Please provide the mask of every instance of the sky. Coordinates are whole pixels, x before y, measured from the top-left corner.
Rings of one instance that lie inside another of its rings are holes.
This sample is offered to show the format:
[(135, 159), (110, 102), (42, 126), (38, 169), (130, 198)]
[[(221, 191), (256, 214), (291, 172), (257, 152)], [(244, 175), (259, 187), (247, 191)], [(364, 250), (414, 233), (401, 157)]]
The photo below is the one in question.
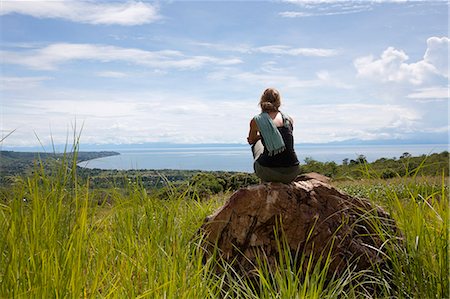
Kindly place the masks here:
[(159, 142), (180, 143), (246, 143), (250, 119), (260, 112), (258, 103), (264, 88), (273, 87), (279, 90), (282, 98), (281, 110), (294, 118), (295, 143), (322, 143), (350, 140), (401, 140), (405, 142), (424, 141), (447, 144), (449, 131), (449, 68), (448, 1), (341, 1), (335, 0), (239, 1), (1, 1), (0, 16), (1, 46), (0, 53), (1, 147), (22, 147), (70, 143), (74, 135), (79, 136), (81, 144), (135, 144)]

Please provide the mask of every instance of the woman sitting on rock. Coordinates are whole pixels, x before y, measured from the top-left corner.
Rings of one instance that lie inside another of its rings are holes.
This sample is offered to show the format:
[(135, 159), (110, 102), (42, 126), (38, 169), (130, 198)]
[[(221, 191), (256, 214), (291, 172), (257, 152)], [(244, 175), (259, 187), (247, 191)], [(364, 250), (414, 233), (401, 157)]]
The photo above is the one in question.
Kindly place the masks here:
[(247, 139), (249, 144), (252, 145), (252, 150), (254, 158), (254, 169), (257, 176), (264, 182), (276, 182), (289, 183), (293, 181), (300, 172), (299, 162), (294, 150), (293, 127), (293, 119), (279, 111), (281, 103), (279, 92), (273, 88), (268, 88), (262, 94), (259, 105), (260, 105), (262, 112), (251, 120), (249, 135)]

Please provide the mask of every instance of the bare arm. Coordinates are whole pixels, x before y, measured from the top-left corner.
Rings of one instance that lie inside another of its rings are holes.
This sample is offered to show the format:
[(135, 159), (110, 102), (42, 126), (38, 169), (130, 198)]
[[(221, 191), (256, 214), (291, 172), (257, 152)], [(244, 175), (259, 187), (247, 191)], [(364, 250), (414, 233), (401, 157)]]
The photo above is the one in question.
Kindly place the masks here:
[(248, 143), (252, 145), (253, 144), (257, 142), (261, 137), (255, 120), (253, 118), (250, 123), (250, 127), (249, 134), (247, 139)]

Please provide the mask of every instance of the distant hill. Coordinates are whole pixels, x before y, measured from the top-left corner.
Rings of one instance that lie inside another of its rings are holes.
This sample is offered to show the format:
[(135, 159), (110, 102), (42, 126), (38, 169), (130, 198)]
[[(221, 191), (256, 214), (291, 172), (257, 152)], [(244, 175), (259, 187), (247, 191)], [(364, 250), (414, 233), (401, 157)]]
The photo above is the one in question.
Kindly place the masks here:
[[(64, 158), (73, 159), (73, 154), (53, 153), (31, 152), (2, 151), (0, 152), (0, 175), (2, 178), (7, 176), (24, 174), (31, 171), (37, 161), (41, 160), (45, 166), (52, 161), (57, 161)], [(98, 152), (77, 152), (77, 163), (93, 159), (115, 155), (119, 155), (119, 153), (112, 151), (102, 151)]]
[[(211, 147), (215, 148), (220, 147), (238, 147), (249, 146), (245, 143), (181, 143), (159, 142), (149, 142), (147, 143), (121, 144), (80, 144), (80, 149), (85, 152), (94, 151), (111, 151), (147, 149), (182, 148), (198, 148)], [(418, 145), (422, 144), (439, 145), (448, 144), (448, 136), (444, 135), (438, 138), (434, 138), (423, 136), (406, 139), (382, 139), (372, 140), (350, 139), (339, 141), (334, 141), (322, 143), (298, 142), (295, 145), (304, 146), (346, 146), (395, 145)], [(3, 146), (3, 149), (14, 151), (24, 151), (29, 152), (38, 151), (42, 151), (43, 147), (9, 147)], [(47, 150), (52, 151), (54, 146), (57, 152), (64, 152), (66, 145), (54, 145), (44, 149)]]

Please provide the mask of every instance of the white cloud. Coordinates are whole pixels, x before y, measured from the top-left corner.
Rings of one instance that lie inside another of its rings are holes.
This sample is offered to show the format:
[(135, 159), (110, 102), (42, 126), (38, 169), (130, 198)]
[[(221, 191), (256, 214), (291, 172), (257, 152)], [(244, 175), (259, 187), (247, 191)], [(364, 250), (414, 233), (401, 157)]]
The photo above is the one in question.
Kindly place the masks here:
[(129, 76), (126, 73), (114, 71), (103, 71), (101, 72), (97, 72), (96, 75), (100, 77), (111, 78), (123, 78)]
[(220, 71), (213, 72), (209, 74), (208, 78), (212, 80), (233, 80), (241, 84), (244, 83), (248, 86), (254, 86), (258, 88), (264, 88), (261, 86), (275, 86), (281, 90), (287, 91), (287, 89), (296, 90), (300, 88), (305, 88), (332, 87), (343, 89), (351, 89), (353, 86), (338, 79), (333, 77), (329, 72), (324, 70), (316, 72), (316, 77), (308, 80), (302, 80), (290, 72), (283, 69), (276, 68), (272, 62), (268, 62), (262, 66), (261, 70), (257, 72), (238, 71), (230, 69), (224, 69)]
[(432, 87), (428, 88), (422, 88), (415, 91), (407, 96), (407, 98), (425, 100), (441, 100), (446, 99), (448, 100), (450, 95), (450, 91), (449, 87)]
[[(364, 0), (285, 0), (282, 2), (286, 2), (296, 4), (307, 4), (305, 5), (312, 4), (340, 4), (338, 3), (345, 4), (352, 4), (356, 5), (357, 4), (369, 2)], [(373, 3), (404, 3), (409, 1), (410, 2), (415, 1), (413, 0), (371, 0), (370, 2)], [(414, 0), (417, 1), (421, 1), (419, 0)]]
[(309, 56), (328, 57), (337, 55), (338, 51), (333, 49), (311, 48), (293, 48), (288, 46), (282, 45), (271, 45), (255, 48), (254, 52), (258, 52), (270, 54), (284, 55), (297, 56)]
[(366, 9), (354, 9), (356, 10), (348, 11), (344, 11), (324, 12), (319, 12), (315, 13), (311, 12), (291, 11), (280, 12), (279, 15), (282, 17), (288, 18), (309, 17), (328, 16), (339, 15), (355, 13), (366, 11), (368, 10)]
[[(439, 3), (439, 1), (406, 0), (372, 0), (368, 1), (364, 0), (284, 0), (284, 2), (296, 5), (300, 8), (295, 10), (280, 12), (279, 15), (286, 18), (297, 18), (330, 16), (351, 14), (360, 13), (371, 11), (377, 6), (381, 4), (391, 3), (392, 4), (403, 4), (414, 3), (420, 5), (428, 4), (427, 5)], [(441, 0), (442, 3), (447, 1)]]
[(372, 56), (367, 56), (358, 58), (354, 61), (354, 65), (358, 72), (358, 76), (383, 82), (405, 82), (415, 84), (422, 84), (436, 75), (448, 78), (448, 49), (449, 39), (445, 37), (440, 38), (436, 37), (432, 37), (427, 40), (427, 49), (423, 59), (414, 63), (406, 63), (409, 59), (408, 55), (403, 50), (398, 50), (392, 47), (387, 48), (382, 54), (380, 58), (377, 59)]
[(58, 91), (48, 90), (37, 95), (40, 101), (19, 100), (9, 101), (3, 106), (5, 131), (18, 130), (4, 142), (3, 146), (28, 146), (37, 144), (34, 132), (39, 136), (44, 144), (50, 144), (51, 140), (48, 136), (52, 132), (54, 142), (58, 144), (64, 143), (67, 137), (71, 133), (71, 124), (76, 120), (78, 124), (84, 123), (82, 135), (82, 143), (130, 143), (166, 141), (184, 143), (211, 142), (245, 142), (249, 120), (251, 116), (257, 113), (257, 106), (255, 101), (234, 101), (226, 99), (217, 99), (212, 104), (210, 98), (203, 98), (196, 95), (189, 96), (183, 92), (117, 92), (72, 90)]
[(354, 89), (355, 86), (349, 83), (347, 83), (341, 80), (335, 75), (330, 74), (329, 71), (323, 70), (316, 72), (316, 76), (319, 81), (321, 82), (320, 86), (330, 86), (335, 87), (341, 89)]
[(28, 15), (38, 18), (55, 18), (69, 20), (75, 22), (94, 24), (110, 25), (114, 24), (127, 26), (138, 25), (155, 22), (161, 18), (158, 13), (157, 6), (148, 3), (131, 1), (126, 3), (112, 2), (96, 3), (89, 1), (17, 1), (6, 0), (1, 2), (0, 16), (14, 13)]
[(421, 119), (421, 115), (413, 109), (396, 105), (368, 104), (344, 104), (332, 105), (328, 104), (318, 105), (300, 105), (296, 109), (294, 105), (292, 111), (299, 111), (298, 114), (294, 114), (296, 125), (296, 142), (324, 142), (337, 141), (356, 138), (357, 139), (367, 140), (385, 138), (397, 138), (413, 129)]
[(328, 57), (339, 55), (339, 51), (335, 49), (317, 48), (303, 48), (301, 47), (297, 48), (286, 45), (270, 45), (255, 47), (240, 44), (238, 45), (234, 45), (216, 44), (201, 42), (193, 42), (193, 44), (199, 46), (204, 47), (215, 50), (229, 52), (236, 52), (246, 54), (260, 53), (267, 54), (285, 55), (294, 56), (305, 56)]
[(128, 62), (147, 67), (156, 68), (170, 68), (187, 69), (198, 68), (208, 64), (229, 65), (241, 63), (241, 60), (236, 58), (223, 59), (209, 56), (188, 56), (178, 51), (165, 50), (163, 51), (149, 51), (132, 48), (125, 48), (106, 45), (84, 44), (57, 43), (38, 49), (14, 52), (10, 51), (0, 51), (4, 63), (16, 64), (25, 66), (33, 69), (48, 70), (55, 70), (60, 64), (76, 60), (93, 60), (103, 62), (119, 61)]
[(443, 38), (436, 37), (432, 37), (427, 40), (427, 49), (424, 56), (424, 61), (434, 66), (437, 73), (447, 78), (449, 77), (449, 62), (448, 60), (450, 40), (448, 37), (441, 37)]
[[(84, 124), (81, 143), (130, 143), (153, 142), (203, 143), (208, 142), (245, 143), (250, 118), (259, 112), (256, 98), (245, 97), (237, 99), (232, 96), (224, 95), (214, 98), (194, 93), (187, 93), (183, 90), (163, 91), (131, 91), (39, 89), (28, 91), (31, 96), (17, 97), (3, 104), (3, 122), (5, 131), (18, 130), (4, 142), (4, 146), (30, 146), (38, 143), (34, 135), (35, 131), (44, 144), (50, 144), (50, 131), (56, 144), (65, 143), (67, 137), (73, 133), (72, 123)], [(293, 91), (299, 92), (299, 87), (291, 89), (283, 105), (283, 111), (294, 117), (296, 126), (294, 133), (296, 142), (328, 142), (356, 138), (363, 139), (400, 138), (406, 134), (418, 129), (425, 130), (422, 112), (410, 107), (380, 104), (305, 104)], [(318, 75), (324, 80), (329, 80), (329, 74), (322, 72)], [(286, 90), (281, 89), (284, 95)]]
[(34, 88), (41, 85), (42, 82), (53, 78), (49, 77), (11, 77), (1, 76), (0, 79), (0, 90), (20, 90)]
[(373, 6), (373, 2), (365, 1), (353, 1), (343, 0), (339, 1), (335, 0), (289, 0), (284, 2), (298, 5), (302, 10), (288, 11), (280, 12), (279, 15), (286, 18), (311, 17), (328, 16), (359, 13), (371, 10)]
[(202, 42), (193, 41), (190, 43), (196, 46), (212, 49), (218, 51), (233, 52), (244, 53), (248, 54), (252, 51), (252, 47), (248, 45), (244, 44), (233, 45), (216, 43)]
[(286, 12), (281, 12), (278, 14), (282, 17), (288, 18), (305, 17), (313, 16), (313, 14), (304, 12), (294, 11), (284, 11)]

